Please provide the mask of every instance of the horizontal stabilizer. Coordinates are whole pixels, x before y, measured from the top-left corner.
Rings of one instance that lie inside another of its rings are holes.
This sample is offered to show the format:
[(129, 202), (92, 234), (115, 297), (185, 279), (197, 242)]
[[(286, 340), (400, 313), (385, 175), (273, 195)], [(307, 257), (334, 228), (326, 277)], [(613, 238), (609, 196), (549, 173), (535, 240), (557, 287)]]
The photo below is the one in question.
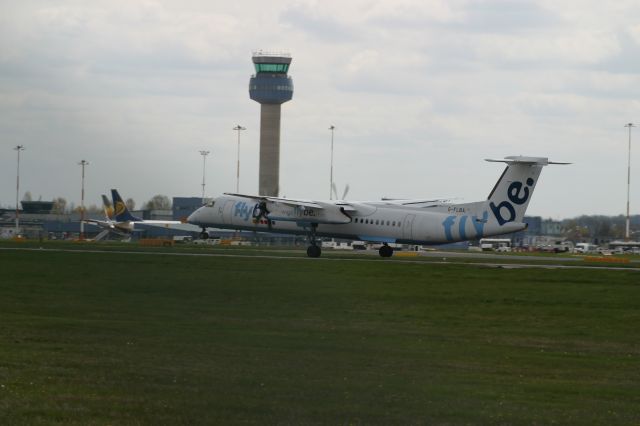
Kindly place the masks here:
[(561, 165), (567, 165), (572, 163), (564, 162), (553, 162), (549, 161), (547, 157), (538, 157), (516, 156), (508, 156), (503, 159), (485, 159), (485, 161), (492, 162), (502, 162), (510, 165), (513, 164), (536, 165), (546, 166), (550, 164)]

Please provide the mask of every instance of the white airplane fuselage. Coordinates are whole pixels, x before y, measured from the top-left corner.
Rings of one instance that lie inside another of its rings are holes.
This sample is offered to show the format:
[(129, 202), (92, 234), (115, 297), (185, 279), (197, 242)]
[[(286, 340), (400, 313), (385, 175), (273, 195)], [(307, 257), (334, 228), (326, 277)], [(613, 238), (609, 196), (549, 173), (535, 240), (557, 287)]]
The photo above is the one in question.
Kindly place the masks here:
[(386, 243), (439, 244), (474, 239), (518, 231), (526, 228), (525, 224), (512, 222), (499, 226), (496, 220), (489, 220), (489, 209), (482, 209), (484, 202), (461, 205), (444, 205), (425, 207), (411, 207), (379, 202), (348, 202), (349, 208), (356, 211), (342, 211), (343, 207), (333, 201), (315, 202), (324, 205), (325, 218), (315, 218), (316, 211), (302, 207), (275, 204), (271, 207), (269, 217), (255, 217), (254, 212), (257, 204), (246, 198), (229, 195), (224, 195), (215, 199), (212, 204), (200, 208), (189, 217), (188, 222), (198, 226), (290, 234), (308, 234), (316, 219), (332, 220), (337, 223), (317, 223), (315, 230), (317, 236)]

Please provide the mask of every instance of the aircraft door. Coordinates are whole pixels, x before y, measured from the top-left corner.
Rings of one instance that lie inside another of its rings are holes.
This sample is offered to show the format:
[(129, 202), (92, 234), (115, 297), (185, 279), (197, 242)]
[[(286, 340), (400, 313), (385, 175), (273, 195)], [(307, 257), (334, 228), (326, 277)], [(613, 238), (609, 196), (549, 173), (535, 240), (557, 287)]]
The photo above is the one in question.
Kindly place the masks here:
[(223, 224), (231, 224), (232, 222), (232, 212), (235, 201), (231, 200), (227, 200), (224, 205), (223, 210), (222, 218)]
[(411, 240), (412, 238), (412, 228), (415, 217), (416, 216), (412, 214), (408, 214), (405, 218), (403, 225), (403, 239)]

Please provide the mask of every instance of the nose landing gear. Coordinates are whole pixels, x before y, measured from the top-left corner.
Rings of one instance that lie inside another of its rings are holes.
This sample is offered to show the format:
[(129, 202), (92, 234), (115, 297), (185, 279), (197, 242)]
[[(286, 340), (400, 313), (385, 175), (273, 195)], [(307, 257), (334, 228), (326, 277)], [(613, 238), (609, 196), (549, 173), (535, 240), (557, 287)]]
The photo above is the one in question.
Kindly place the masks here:
[(317, 224), (311, 224), (311, 229), (308, 236), (309, 241), (309, 245), (307, 249), (307, 256), (311, 258), (316, 258), (320, 257), (321, 253), (321, 247), (317, 244), (316, 237), (316, 232)]

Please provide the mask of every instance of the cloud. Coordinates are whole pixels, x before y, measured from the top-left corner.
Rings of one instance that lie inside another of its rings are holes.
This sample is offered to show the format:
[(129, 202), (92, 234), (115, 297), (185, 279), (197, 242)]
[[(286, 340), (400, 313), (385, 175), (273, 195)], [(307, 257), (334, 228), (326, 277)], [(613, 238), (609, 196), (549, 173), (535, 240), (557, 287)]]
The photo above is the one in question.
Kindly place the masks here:
[(580, 32), (567, 33), (552, 33), (544, 35), (503, 37), (493, 35), (480, 37), (475, 48), (477, 60), (513, 64), (525, 64), (529, 66), (541, 63), (547, 67), (551, 61), (556, 65), (560, 63), (577, 64), (596, 64), (617, 55), (621, 50), (617, 35), (609, 32)]
[(357, 34), (352, 26), (341, 23), (336, 15), (331, 15), (332, 10), (323, 3), (316, 4), (295, 4), (285, 9), (280, 15), (280, 21), (285, 24), (290, 26), (316, 39), (328, 43), (338, 41), (342, 43), (357, 40)]
[(559, 26), (562, 22), (558, 15), (547, 9), (538, 2), (529, 0), (519, 1), (499, 0), (468, 1), (464, 10), (464, 18), (460, 25), (459, 30), (498, 34), (521, 33), (539, 33), (544, 30), (552, 29)]
[[(157, 193), (172, 195), (197, 195), (202, 187), (200, 148), (213, 151), (208, 161), (208, 192), (219, 193), (235, 187), (235, 124), (243, 124), (241, 191), (256, 192), (260, 105), (248, 99), (248, 80), (253, 71), (250, 52), (256, 48), (290, 50), (294, 59), (290, 70), (295, 86), (294, 99), (282, 107), (281, 184), (287, 195), (311, 198), (327, 197), (329, 124), (336, 125), (336, 182), (351, 185), (351, 198), (374, 199), (382, 195), (485, 197), (500, 171), (480, 161), (485, 157), (515, 154), (546, 155), (558, 160), (576, 160), (581, 166), (546, 172), (531, 205), (532, 213), (559, 215), (620, 211), (617, 206), (618, 164), (626, 164), (622, 124), (640, 116), (639, 90), (636, 86), (640, 57), (640, 28), (634, 20), (640, 11), (637, 2), (622, 0), (613, 4), (584, 0), (515, 2), (498, 0), (355, 1), (274, 0), (268, 3), (246, 0), (236, 2), (96, 1), (31, 1), (3, 3), (0, 12), (0, 131), (11, 144), (25, 144), (23, 187), (46, 199), (61, 195), (78, 200), (77, 161), (82, 157), (91, 161), (86, 192), (97, 196), (113, 185), (141, 203)], [(5, 179), (0, 179), (0, 204), (11, 202), (15, 158), (0, 154), (0, 170), (5, 170)], [(566, 187), (588, 187), (598, 200), (570, 194)]]

